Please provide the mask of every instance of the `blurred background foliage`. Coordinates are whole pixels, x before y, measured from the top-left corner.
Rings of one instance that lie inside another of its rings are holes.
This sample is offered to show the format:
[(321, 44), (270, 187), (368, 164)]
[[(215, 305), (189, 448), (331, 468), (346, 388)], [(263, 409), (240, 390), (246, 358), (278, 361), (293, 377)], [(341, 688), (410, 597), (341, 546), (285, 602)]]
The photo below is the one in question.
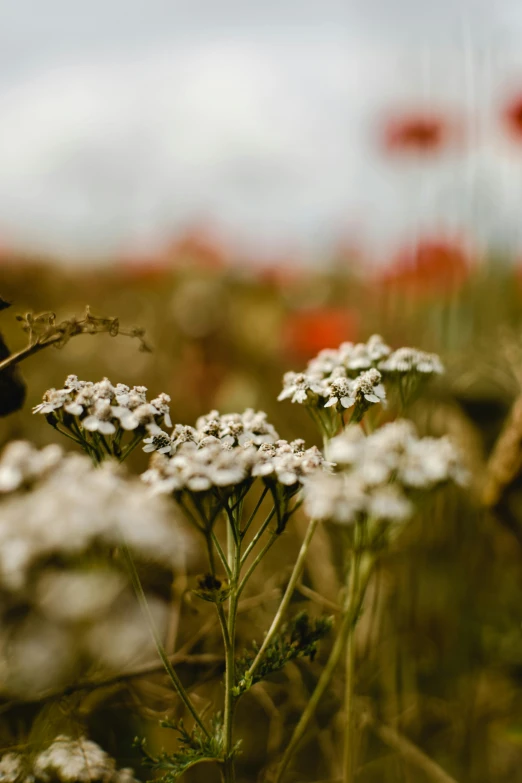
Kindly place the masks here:
[[(231, 267), (215, 247), (183, 242), (158, 263), (134, 259), (97, 267), (61, 267), (36, 258), (2, 257), (0, 294), (14, 306), (1, 314), (1, 332), (13, 352), (26, 345), (14, 313), (55, 311), (59, 319), (82, 313), (87, 303), (95, 315), (118, 316), (122, 324), (144, 326), (153, 353), (138, 353), (136, 341), (104, 334), (77, 337), (61, 350), (47, 349), (22, 364), (28, 390), (25, 409), (0, 421), (0, 442), (26, 437), (40, 445), (54, 441), (57, 433), (31, 411), (48, 387), (61, 387), (69, 372), (92, 381), (108, 376), (113, 382), (147, 385), (153, 396), (162, 391), (171, 395), (172, 420), (188, 423), (215, 407), (224, 412), (252, 407), (265, 410), (282, 437), (320, 441), (303, 408), (276, 401), (284, 371), (300, 369), (319, 349), (381, 333), (391, 346), (411, 345), (440, 353), (448, 372), (408, 413), (424, 432), (452, 434), (465, 452), (474, 477), (470, 495), (448, 490), (422, 511), (379, 564), (357, 633), (358, 782), (365, 783), (429, 783), (445, 772), (459, 783), (518, 783), (522, 778), (522, 482), (519, 487), (516, 445), (496, 502), (484, 503), (484, 491), (492, 479), (490, 458), (515, 401), (522, 392), (522, 277), (513, 258), (474, 258), (459, 246), (440, 239), (413, 247), (384, 269), (370, 271), (347, 251), (310, 269), (282, 263), (271, 268)], [(131, 743), (135, 735), (146, 736), (151, 750), (176, 747), (173, 732), (159, 728), (159, 717), (181, 717), (180, 706), (159, 666), (144, 673), (112, 680), (103, 688), (72, 690), (39, 704), (0, 705), (0, 736), (3, 747), (87, 725), (90, 735), (125, 766), (133, 766), (142, 779), (148, 778)], [(330, 642), (326, 640), (315, 662), (300, 660), (251, 690), (238, 705), (237, 731), (242, 740), (239, 781), (255, 781), (275, 760), (317, 679)], [(144, 574), (149, 583), (171, 601), (165, 640), (170, 653), (181, 650), (180, 675), (202, 707), (219, 696), (223, 666), (213, 608), (190, 594), (202, 562), (171, 585), (152, 573)], [(266, 631), (299, 545), (303, 522), (298, 517), (257, 571), (252, 592), (244, 598), (239, 634), (245, 648)], [(322, 703), (289, 779), (295, 781), (334, 781), (339, 778), (342, 674)], [(334, 530), (318, 536), (292, 609), (335, 615), (340, 583)], [(218, 781), (218, 774), (205, 765), (185, 775), (192, 783)], [(140, 449), (132, 456), (131, 469), (141, 473), (148, 461)], [(440, 766), (430, 770), (426, 756)]]

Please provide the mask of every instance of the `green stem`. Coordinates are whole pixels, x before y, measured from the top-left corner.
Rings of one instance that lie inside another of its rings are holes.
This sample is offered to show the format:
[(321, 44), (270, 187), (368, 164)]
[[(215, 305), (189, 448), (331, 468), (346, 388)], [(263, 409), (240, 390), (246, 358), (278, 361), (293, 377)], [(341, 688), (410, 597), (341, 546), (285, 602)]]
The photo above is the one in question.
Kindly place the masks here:
[(212, 529), (210, 536), (213, 543), (216, 548), (219, 558), (226, 572), (230, 581), (231, 574), (231, 570), (225, 554), (219, 540)]
[(272, 510), (268, 515), (255, 535), (242, 556), (241, 563), (243, 565), (265, 531), (273, 517), (276, 512), (276, 506)]
[(251, 678), (253, 674), (259, 665), (266, 650), (279, 629), (285, 613), (289, 605), (296, 586), (301, 576), (310, 544), (318, 524), (317, 520), (311, 520), (304, 539), (285, 592), (279, 607), (269, 630), (265, 637), (264, 641), (253, 662), (245, 674), (245, 678)]
[(258, 554), (250, 566), (240, 583), (238, 589), (238, 597), (239, 597), (254, 571), (267, 553), (275, 541), (279, 538), (279, 534), (274, 532), (263, 548)]
[[(233, 755), (233, 725), (235, 705), (236, 700), (233, 691), (235, 684), (235, 645), (236, 623), (239, 594), (239, 583), (241, 564), (241, 552), (239, 543), (231, 530), (232, 522), (228, 527), (230, 564), (231, 572), (227, 627), (228, 639), (224, 635), (225, 643), (225, 697), (223, 735), (224, 739), (224, 758), (223, 773), (225, 783), (235, 783), (235, 765)], [(239, 511), (235, 521), (239, 519)]]
[[(354, 756), (354, 738), (353, 701), (355, 654), (355, 634), (353, 630), (348, 636), (346, 647), (346, 663), (344, 700), (345, 716), (345, 724), (343, 754), (343, 783), (353, 783), (355, 771)], [(352, 607), (355, 603), (358, 586), (361, 555), (360, 550), (354, 548), (348, 586), (347, 607)]]
[(280, 783), (291, 758), (302, 739), (322, 697), (327, 689), (344, 650), (350, 633), (356, 624), (369, 579), (371, 575), (374, 562), (373, 558), (369, 558), (365, 572), (361, 575), (360, 588), (357, 598), (353, 605), (349, 606), (349, 595), (347, 595), (343, 609), (343, 616), (339, 630), (328, 660), (311, 697), (297, 725), (287, 746), (279, 767), (274, 783)]
[(142, 610), (146, 618), (153, 636), (158, 654), (171, 681), (176, 691), (196, 723), (207, 738), (211, 738), (209, 734), (173, 667), (165, 650), (154, 620), (135, 565), (131, 554), (125, 541), (122, 539), (121, 550), (128, 568), (132, 583)]
[(135, 435), (131, 441), (121, 452), (119, 459), (120, 462), (123, 462), (143, 439), (142, 433), (138, 433), (140, 434)]
[(269, 489), (266, 485), (263, 490), (254, 509), (251, 514), (244, 528), (241, 532), (241, 537), (244, 537), (255, 517)]

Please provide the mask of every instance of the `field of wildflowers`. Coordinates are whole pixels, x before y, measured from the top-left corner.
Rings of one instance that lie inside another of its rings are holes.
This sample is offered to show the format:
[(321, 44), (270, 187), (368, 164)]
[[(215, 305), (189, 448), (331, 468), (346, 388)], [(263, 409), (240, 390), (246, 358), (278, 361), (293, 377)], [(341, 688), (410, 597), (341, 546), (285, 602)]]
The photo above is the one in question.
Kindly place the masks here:
[[(2, 259), (0, 386), (0, 640), (0, 781), (112, 781), (328, 783), (515, 783), (522, 780), (522, 703), (519, 685), (522, 668), (522, 507), (519, 484), (522, 465), (522, 283), (514, 259), (475, 258), (458, 242), (435, 237), (405, 250), (384, 270), (363, 273), (354, 259), (341, 256), (322, 268), (235, 269), (210, 245), (183, 241), (155, 264), (124, 261), (88, 273), (25, 259)], [(394, 145), (411, 130), (397, 127), (387, 143)]]

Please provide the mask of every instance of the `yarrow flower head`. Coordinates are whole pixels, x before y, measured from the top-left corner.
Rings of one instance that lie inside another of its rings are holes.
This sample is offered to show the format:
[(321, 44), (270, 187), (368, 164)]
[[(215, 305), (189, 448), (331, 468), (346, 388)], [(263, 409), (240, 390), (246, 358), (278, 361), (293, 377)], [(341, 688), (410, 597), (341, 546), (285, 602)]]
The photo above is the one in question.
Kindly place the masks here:
[(196, 448), (216, 442), (226, 446), (251, 445), (258, 447), (265, 443), (274, 443), (278, 438), (278, 434), (273, 426), (267, 420), (266, 413), (247, 409), (241, 414), (234, 413), (221, 415), (218, 411), (214, 410), (198, 419), (195, 427), (180, 424), (176, 424), (170, 436), (162, 431), (153, 434), (149, 437), (144, 439), (144, 451), (149, 453), (155, 451), (172, 456), (183, 446), (189, 448)]
[(426, 352), (413, 348), (402, 347), (396, 350), (379, 363), (378, 367), (383, 373), (390, 374), (399, 374), (403, 375), (413, 373), (418, 373), (425, 376), (443, 374), (444, 368), (440, 359), (436, 354)]
[(345, 424), (345, 411), (352, 408), (348, 421), (357, 424), (374, 404), (384, 405), (386, 400), (385, 381), (399, 386), (403, 403), (417, 389), (421, 381), (444, 371), (438, 356), (411, 348), (403, 348), (393, 351), (379, 335), (372, 335), (366, 343), (343, 342), (338, 349), (325, 349), (309, 362), (305, 372), (288, 372), (283, 377), (283, 389), (277, 399), (305, 405), (325, 436), (329, 438), (336, 434)]
[(301, 484), (305, 477), (315, 472), (329, 467), (320, 451), (316, 446), (306, 449), (303, 439), (299, 439), (289, 442), (280, 439), (274, 444), (264, 444), (259, 449), (256, 462), (252, 470), (252, 475), (266, 478), (271, 477), (285, 486), (290, 487)]
[(329, 477), (315, 475), (305, 484), (305, 503), (309, 514), (317, 518), (352, 523), (362, 515), (382, 520), (405, 520), (414, 512), (414, 501), (421, 493), (428, 493), (444, 483), (466, 484), (467, 476), (458, 451), (448, 438), (419, 437), (412, 423), (404, 419), (383, 426), (367, 437), (359, 427), (350, 427), (329, 442), (326, 455), (337, 468), (337, 472)]
[[(0, 692), (27, 698), (49, 688), (61, 687), (81, 675), (86, 665), (106, 663), (111, 671), (152, 652), (150, 635), (135, 603), (124, 562), (113, 553), (125, 543), (127, 549), (138, 562), (149, 561), (167, 572), (175, 571), (191, 560), (192, 544), (181, 515), (166, 498), (153, 497), (140, 480), (128, 478), (120, 465), (108, 461), (96, 468), (85, 455), (65, 453), (57, 446), (39, 451), (29, 444), (18, 442), (7, 447), (0, 457), (0, 476), (5, 478), (0, 500), (0, 644), (5, 653), (0, 660)], [(116, 619), (126, 637), (122, 649), (113, 628)], [(163, 616), (162, 605), (156, 600), (157, 611)], [(132, 625), (137, 630), (129, 635)]]
[(321, 382), (322, 379), (320, 374), (310, 372), (304, 373), (286, 372), (283, 378), (284, 387), (278, 397), (279, 402), (288, 398), (294, 403), (311, 405), (315, 405), (320, 397), (323, 396), (323, 386)]
[(195, 427), (176, 425), (170, 437), (165, 433), (145, 439), (144, 451), (153, 452), (148, 470), (142, 476), (143, 481), (149, 485), (155, 493), (172, 494), (183, 506), (189, 500), (194, 503), (197, 514), (203, 517), (205, 527), (212, 524), (220, 508), (227, 507), (232, 496), (236, 505), (245, 496), (257, 478), (261, 479), (273, 496), (278, 517), (278, 533), (282, 530), (287, 519), (289, 502), (299, 491), (305, 476), (328, 467), (322, 455), (316, 447), (306, 449), (304, 441), (296, 440), (290, 443), (279, 439), (276, 430), (267, 420), (266, 414), (249, 409), (242, 414), (220, 414), (215, 410), (197, 420)]
[[(51, 389), (44, 393), (42, 403), (34, 407), (33, 412), (46, 415), (49, 422), (60, 431), (64, 430), (98, 461), (110, 456), (124, 459), (146, 434), (153, 436), (161, 434), (161, 425), (172, 426), (169, 407), (170, 397), (163, 393), (148, 403), (146, 387), (140, 386), (129, 387), (120, 383), (115, 386), (106, 378), (96, 383), (79, 380), (76, 375), (68, 375), (63, 389)], [(133, 438), (129, 444), (122, 446), (122, 438), (126, 432), (133, 432)]]
[(26, 441), (14, 441), (7, 445), (0, 456), (0, 494), (8, 493), (22, 488), (29, 489), (39, 480), (43, 478), (59, 464), (63, 458), (62, 448), (53, 444), (39, 450), (32, 444)]

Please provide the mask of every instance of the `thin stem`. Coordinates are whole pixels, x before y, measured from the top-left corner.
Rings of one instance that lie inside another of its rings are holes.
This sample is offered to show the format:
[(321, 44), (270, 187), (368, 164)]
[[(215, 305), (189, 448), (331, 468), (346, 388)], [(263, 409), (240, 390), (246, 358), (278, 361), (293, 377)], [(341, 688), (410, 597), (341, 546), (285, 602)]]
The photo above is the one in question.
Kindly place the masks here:
[[(222, 603), (216, 602), (216, 608), (222, 632), (225, 651), (227, 652), (230, 646), (230, 639), (228, 631), (227, 622)], [(211, 536), (207, 534), (206, 539), (209, 562), (210, 571), (213, 578), (216, 579), (215, 559), (213, 549), (213, 541)]]
[(227, 574), (227, 576), (230, 580), (231, 575), (231, 571), (225, 554), (217, 536), (212, 529), (210, 536), (217, 552), (220, 560)]
[(310, 544), (319, 521), (311, 519), (304, 539), (285, 592), (279, 607), (268, 632), (265, 637), (264, 641), (253, 662), (244, 676), (250, 678), (258, 667), (267, 648), (278, 631), (297, 584), (301, 576)]
[(58, 341), (58, 337), (54, 340), (43, 343), (35, 343), (28, 346), (15, 354), (12, 354), (4, 360), (0, 362), (0, 372), (2, 372), (11, 366), (18, 363), (40, 351)]
[[(355, 771), (354, 756), (354, 740), (353, 699), (355, 656), (355, 634), (353, 630), (348, 637), (346, 645), (346, 663), (344, 700), (345, 716), (345, 724), (343, 754), (343, 783), (353, 783)], [(361, 557), (359, 549), (355, 548), (353, 552), (349, 578), (347, 601), (348, 607), (352, 607), (355, 603), (358, 586), (360, 561)]]
[(61, 434), (66, 437), (72, 440), (79, 445), (83, 447), (83, 441), (79, 439), (69, 431), (62, 429), (57, 425), (55, 425), (55, 429)]
[(146, 618), (154, 640), (158, 654), (169, 677), (177, 693), (201, 730), (207, 738), (211, 737), (203, 723), (192, 702), (173, 667), (165, 650), (154, 620), (135, 565), (131, 554), (125, 541), (122, 539), (121, 549), (128, 568), (132, 583), (142, 610)]
[(263, 548), (258, 554), (250, 566), (240, 583), (238, 589), (238, 597), (239, 597), (254, 571), (267, 553), (275, 541), (279, 538), (279, 534), (274, 532)]
[(266, 495), (269, 490), (268, 486), (265, 486), (259, 498), (257, 503), (248, 520), (244, 528), (241, 532), (241, 536), (244, 537), (249, 528), (253, 521)]
[(243, 565), (265, 531), (273, 517), (276, 512), (276, 506), (272, 510), (268, 515), (255, 535), (245, 551), (242, 557), (241, 561), (241, 565)]
[(361, 577), (359, 593), (355, 602), (351, 607), (349, 603), (349, 595), (345, 598), (344, 613), (339, 630), (328, 660), (311, 697), (295, 729), (283, 755), (274, 783), (280, 783), (291, 758), (302, 739), (321, 699), (329, 685), (335, 670), (340, 660), (350, 633), (356, 624), (369, 579), (371, 575), (374, 562), (373, 558), (369, 558), (364, 572)]
[(135, 435), (131, 441), (121, 452), (119, 459), (120, 463), (124, 461), (142, 440), (143, 436), (141, 433)]
[[(240, 544), (229, 529), (229, 549), (231, 572), (227, 628), (228, 634), (228, 639), (225, 643), (225, 657), (226, 661), (225, 678), (225, 696), (223, 732), (224, 740), (224, 756), (223, 775), (225, 783), (235, 783), (235, 765), (233, 757), (233, 724), (235, 705), (235, 698), (233, 692), (235, 685), (235, 643), (236, 623), (239, 593), (238, 587), (241, 565), (241, 555)], [(239, 522), (240, 514), (239, 510), (233, 523)], [(229, 528), (233, 525), (231, 520)]]

